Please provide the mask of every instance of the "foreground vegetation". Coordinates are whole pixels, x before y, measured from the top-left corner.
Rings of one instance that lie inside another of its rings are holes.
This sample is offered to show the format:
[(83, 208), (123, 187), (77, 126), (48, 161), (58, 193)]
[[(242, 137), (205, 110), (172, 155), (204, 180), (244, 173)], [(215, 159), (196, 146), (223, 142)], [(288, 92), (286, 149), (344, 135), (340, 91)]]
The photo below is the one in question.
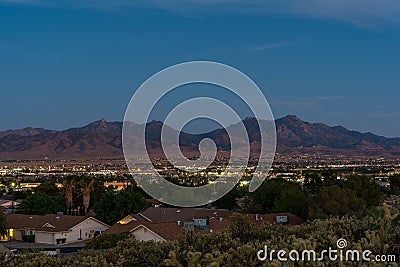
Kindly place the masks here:
[[(329, 170), (322, 173), (306, 173), (303, 185), (281, 179), (266, 180), (255, 193), (249, 193), (246, 187), (237, 187), (212, 205), (216, 207), (231, 209), (236, 208), (236, 199), (245, 198), (244, 212), (255, 213), (290, 212), (297, 215), (307, 221), (305, 225), (284, 227), (269, 225), (254, 225), (245, 216), (238, 214), (233, 216), (231, 226), (223, 232), (203, 235), (188, 235), (176, 241), (159, 243), (136, 241), (128, 234), (102, 235), (89, 243), (78, 255), (63, 257), (52, 257), (39, 252), (12, 256), (3, 255), (0, 261), (0, 266), (229, 266), (338, 266), (338, 262), (332, 262), (327, 258), (322, 262), (288, 262), (268, 261), (260, 262), (257, 258), (257, 252), (266, 246), (271, 250), (314, 250), (318, 252), (331, 247), (336, 250), (336, 241), (343, 238), (348, 242), (347, 248), (360, 251), (369, 250), (375, 255), (396, 255), (400, 260), (400, 224), (397, 216), (399, 208), (395, 200), (392, 207), (381, 202), (385, 199), (400, 198), (400, 176), (391, 177), (391, 189), (382, 188), (369, 176), (352, 175), (343, 180), (338, 178), (338, 174)], [(148, 207), (145, 200), (146, 196), (136, 185), (116, 193), (114, 189), (103, 187), (99, 181), (94, 181), (87, 177), (69, 177), (64, 182), (64, 188), (60, 190), (50, 183), (44, 183), (34, 190), (34, 194), (26, 192), (26, 199), (16, 211), (28, 214), (39, 214), (54, 213), (55, 209), (69, 213), (79, 207), (85, 207), (79, 213), (84, 214), (91, 209), (95, 210), (97, 218), (109, 224), (113, 224), (127, 214), (141, 211)], [(359, 262), (340, 262), (341, 266), (398, 266), (393, 263)], [(0, 217), (0, 234), (4, 229), (4, 218)]]
[[(231, 226), (226, 231), (204, 235), (187, 235), (179, 240), (171, 242), (139, 242), (125, 234), (115, 235), (103, 235), (91, 242), (77, 256), (61, 257), (53, 257), (39, 253), (20, 256), (12, 256), (6, 262), (4, 258), (0, 263), (4, 266), (317, 266), (315, 262), (288, 262), (268, 261), (260, 262), (257, 258), (257, 252), (266, 245), (271, 249), (303, 250), (312, 249), (317, 252), (330, 247), (336, 250), (336, 243), (338, 239), (343, 238), (347, 240), (349, 249), (364, 250), (371, 250), (374, 255), (380, 255), (399, 254), (400, 234), (400, 228), (397, 215), (389, 205), (383, 209), (360, 219), (355, 217), (332, 217), (328, 219), (318, 219), (303, 225), (286, 227), (270, 225), (254, 225), (245, 217), (239, 214), (233, 216)], [(397, 266), (397, 264), (379, 264), (375, 262), (341, 262), (342, 266)], [(339, 262), (330, 262), (327, 257), (319, 266), (337, 266)]]

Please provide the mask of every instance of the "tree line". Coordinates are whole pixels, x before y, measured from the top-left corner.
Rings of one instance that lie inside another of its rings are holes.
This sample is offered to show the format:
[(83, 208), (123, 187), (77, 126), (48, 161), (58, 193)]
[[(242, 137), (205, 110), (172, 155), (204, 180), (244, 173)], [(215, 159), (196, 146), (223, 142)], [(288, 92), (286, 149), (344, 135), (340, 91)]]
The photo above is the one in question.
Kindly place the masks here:
[[(338, 174), (330, 169), (320, 172), (310, 172), (305, 174), (304, 183), (300, 184), (280, 178), (268, 179), (253, 193), (249, 193), (246, 186), (238, 186), (226, 195), (209, 206), (232, 210), (240, 210), (237, 203), (237, 199), (244, 199), (243, 212), (264, 214), (269, 213), (290, 212), (305, 220), (321, 219), (336, 216), (353, 215), (359, 217), (365, 216), (372, 209), (382, 202), (385, 195), (396, 194), (400, 192), (397, 187), (400, 183), (400, 177), (392, 178), (394, 186), (390, 190), (380, 187), (371, 177), (360, 175), (351, 175), (345, 179), (338, 179)], [(54, 182), (48, 181), (42, 183), (31, 192), (25, 192), (25, 199), (18, 207), (16, 211), (18, 213), (41, 215), (60, 212), (72, 215), (87, 215), (92, 210), (98, 219), (110, 225), (116, 222), (126, 215), (139, 212), (145, 209), (149, 206), (146, 200), (149, 196), (134, 183), (118, 193), (113, 187), (104, 187), (102, 182), (92, 177), (82, 176), (64, 177), (62, 188), (58, 188)]]

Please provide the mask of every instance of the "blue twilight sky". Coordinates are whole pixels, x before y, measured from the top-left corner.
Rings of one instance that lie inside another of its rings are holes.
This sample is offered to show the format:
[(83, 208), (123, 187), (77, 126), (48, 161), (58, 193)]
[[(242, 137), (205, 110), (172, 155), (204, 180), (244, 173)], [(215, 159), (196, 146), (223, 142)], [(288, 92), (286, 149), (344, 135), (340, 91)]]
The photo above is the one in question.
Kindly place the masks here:
[(304, 120), (344, 126), (358, 131), (368, 131), (387, 136), (400, 136), (400, 2), (396, 0), (212, 0), (111, 0), (0, 0), (0, 130), (30, 126), (58, 129), (80, 126), (103, 117), (109, 120), (122, 120), (127, 105), (136, 88), (157, 71), (174, 64), (194, 60), (208, 60), (221, 62), (242, 70), (257, 83), (267, 97), (276, 118), (294, 113)]

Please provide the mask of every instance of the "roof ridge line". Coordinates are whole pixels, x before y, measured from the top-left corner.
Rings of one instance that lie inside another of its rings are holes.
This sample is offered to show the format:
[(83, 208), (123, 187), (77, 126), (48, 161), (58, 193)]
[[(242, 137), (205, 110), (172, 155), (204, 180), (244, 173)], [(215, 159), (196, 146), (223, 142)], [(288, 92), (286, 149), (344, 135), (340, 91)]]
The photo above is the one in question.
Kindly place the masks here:
[(141, 213), (139, 213), (137, 214), (143, 217), (143, 218), (150, 222), (151, 222), (153, 221)]

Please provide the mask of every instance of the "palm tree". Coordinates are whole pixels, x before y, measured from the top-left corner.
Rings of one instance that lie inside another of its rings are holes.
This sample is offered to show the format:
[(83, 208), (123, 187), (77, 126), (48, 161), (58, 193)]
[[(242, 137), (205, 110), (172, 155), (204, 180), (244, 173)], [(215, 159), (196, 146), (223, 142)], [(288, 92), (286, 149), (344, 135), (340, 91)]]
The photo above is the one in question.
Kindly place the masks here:
[(73, 194), (75, 186), (75, 183), (73, 178), (69, 180), (65, 180), (63, 183), (63, 185), (65, 189), (65, 196), (67, 200), (67, 209), (70, 211), (72, 209), (73, 203)]
[(85, 215), (86, 214), (88, 210), (90, 202), (90, 198), (91, 192), (93, 189), (93, 185), (94, 181), (95, 180), (91, 179), (88, 181), (87, 179), (83, 179), (82, 181), (81, 179), (81, 189), (83, 201), (84, 211)]

